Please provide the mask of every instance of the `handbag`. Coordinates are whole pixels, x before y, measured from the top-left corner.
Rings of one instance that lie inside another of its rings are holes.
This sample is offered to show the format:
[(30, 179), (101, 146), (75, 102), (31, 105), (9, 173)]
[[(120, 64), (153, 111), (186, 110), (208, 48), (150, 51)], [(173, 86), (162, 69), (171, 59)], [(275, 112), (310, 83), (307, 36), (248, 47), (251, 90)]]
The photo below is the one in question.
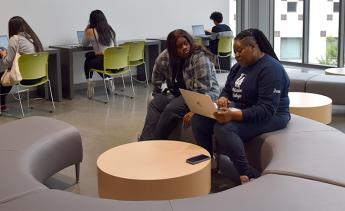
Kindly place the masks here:
[(22, 79), (21, 73), (20, 73), (18, 61), (20, 57), (20, 55), (18, 52), (18, 48), (14, 59), (15, 60), (13, 60), (11, 69), (6, 69), (4, 73), (1, 78), (1, 82), (2, 86), (7, 87), (12, 86), (20, 82)]

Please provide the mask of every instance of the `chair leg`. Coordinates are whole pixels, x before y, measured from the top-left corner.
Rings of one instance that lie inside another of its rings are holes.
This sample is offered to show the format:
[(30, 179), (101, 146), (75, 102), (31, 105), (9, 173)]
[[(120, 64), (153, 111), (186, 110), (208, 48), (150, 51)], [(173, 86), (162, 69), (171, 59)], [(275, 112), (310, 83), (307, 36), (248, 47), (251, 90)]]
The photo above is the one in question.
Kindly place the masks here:
[(76, 181), (76, 183), (79, 183), (80, 167), (80, 163), (76, 163), (75, 166)]
[(30, 100), (29, 89), (27, 89), (27, 105), (28, 111), (30, 108)]
[(135, 96), (135, 92), (133, 82), (131, 69), (129, 70), (131, 83), (132, 87), (133, 95), (131, 98), (133, 98)]
[(109, 98), (107, 89), (104, 75), (103, 73), (103, 81), (106, 94), (107, 101), (104, 103), (108, 103), (109, 102)]
[(17, 92), (20, 105), (22, 114), (23, 119), (24, 117), (24, 113), (22, 105), (21, 98), (19, 91), (18, 85), (16, 85)]
[(124, 74), (121, 74), (122, 78), (123, 87), (123, 91), (124, 91), (126, 87), (125, 87)]
[(55, 111), (55, 106), (52, 93), (50, 80), (48, 80), (49, 89), (50, 93), (51, 100), (52, 102), (52, 107), (54, 109), (49, 112), (52, 113)]
[(147, 73), (146, 64), (147, 63), (144, 63), (144, 67), (146, 80), (147, 87), (149, 87), (149, 82), (148, 84), (149, 78)]
[[(220, 74), (221, 72), (220, 64), (219, 57), (219, 56), (217, 56), (218, 70)], [(216, 72), (217, 72), (217, 71), (216, 70)]]

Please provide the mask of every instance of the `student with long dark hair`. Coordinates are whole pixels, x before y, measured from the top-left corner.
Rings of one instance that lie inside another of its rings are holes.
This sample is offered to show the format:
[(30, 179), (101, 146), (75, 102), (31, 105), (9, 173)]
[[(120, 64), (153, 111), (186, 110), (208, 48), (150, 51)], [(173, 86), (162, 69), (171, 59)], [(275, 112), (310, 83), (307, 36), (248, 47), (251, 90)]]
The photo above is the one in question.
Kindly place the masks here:
[[(5, 70), (11, 68), (13, 61), (17, 52), (21, 55), (43, 51), (42, 45), (36, 34), (23, 18), (18, 16), (15, 16), (10, 19), (8, 23), (9, 42), (8, 46), (6, 50), (0, 50), (0, 56), (3, 58), (0, 62), (0, 79)], [(3, 111), (7, 109), (6, 102), (6, 96), (10, 91), (12, 87), (4, 87), (0, 84), (1, 104), (1, 110)]]
[[(98, 69), (103, 69), (104, 52), (106, 48), (116, 46), (116, 36), (115, 32), (112, 27), (108, 24), (107, 20), (103, 12), (99, 10), (95, 10), (90, 13), (89, 22), (85, 30), (85, 35), (83, 39), (83, 46), (87, 46), (92, 45), (94, 52), (87, 53), (84, 65), (84, 70), (87, 81), (88, 88), (87, 89), (87, 94), (88, 98), (92, 98), (94, 94), (94, 87), (92, 81), (92, 77), (93, 73), (89, 70), (93, 68)], [(107, 80), (108, 89), (113, 92), (113, 84), (111, 80)]]
[[(229, 156), (240, 175), (240, 179), (241, 183), (246, 183), (251, 179), (259, 176), (257, 172), (249, 165), (244, 148), (244, 143), (249, 141), (260, 134), (285, 128), (290, 119), (288, 90), (290, 81), (285, 70), (279, 61), (271, 45), (263, 33), (257, 29), (248, 29), (239, 33), (234, 40), (234, 51), (237, 64), (232, 67), (227, 79), (225, 87), (222, 91), (217, 102), (221, 110), (215, 113), (216, 121), (199, 115), (194, 115), (191, 123), (194, 135), (199, 145), (212, 152), (212, 135), (214, 134), (218, 145), (217, 152)], [(230, 109), (227, 107), (233, 107), (238, 109)]]
[[(160, 54), (156, 60), (152, 74), (153, 92), (154, 99), (149, 103), (144, 127), (141, 136), (138, 140), (167, 139), (178, 122), (185, 116), (190, 117), (191, 114), (180, 93), (179, 88), (186, 89), (209, 95), (215, 100), (219, 93), (219, 87), (216, 79), (214, 66), (210, 59), (212, 54), (201, 46), (195, 44), (192, 37), (185, 31), (181, 29), (177, 29), (168, 34), (167, 41), (167, 49)], [(163, 82), (167, 84), (167, 87), (163, 92), (162, 87)]]

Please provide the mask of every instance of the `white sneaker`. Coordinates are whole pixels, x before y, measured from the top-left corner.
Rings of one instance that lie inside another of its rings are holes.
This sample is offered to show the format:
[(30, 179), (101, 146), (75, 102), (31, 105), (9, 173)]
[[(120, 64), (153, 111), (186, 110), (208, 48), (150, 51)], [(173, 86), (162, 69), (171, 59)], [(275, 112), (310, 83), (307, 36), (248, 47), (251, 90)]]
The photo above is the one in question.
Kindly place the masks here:
[(87, 97), (90, 99), (92, 99), (94, 95), (94, 82), (90, 80), (88, 80), (87, 83)]
[(113, 79), (111, 78), (106, 78), (105, 80), (106, 82), (106, 86), (109, 93), (112, 94), (115, 92), (115, 85), (114, 87)]

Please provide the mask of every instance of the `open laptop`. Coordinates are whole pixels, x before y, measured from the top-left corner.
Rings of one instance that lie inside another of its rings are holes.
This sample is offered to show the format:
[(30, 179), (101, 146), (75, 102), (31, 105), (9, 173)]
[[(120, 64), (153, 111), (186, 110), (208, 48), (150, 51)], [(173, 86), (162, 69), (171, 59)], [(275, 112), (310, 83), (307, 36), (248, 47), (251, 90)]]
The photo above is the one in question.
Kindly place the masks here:
[(84, 35), (84, 31), (77, 31), (78, 44), (81, 46), (83, 41)]
[(214, 102), (213, 104), (211, 97), (207, 95), (187, 90), (183, 89), (179, 89), (181, 93), (182, 96), (191, 112), (207, 117), (215, 119), (214, 115), (213, 115), (217, 110), (217, 106)]
[(211, 35), (206, 35), (205, 33), (204, 26), (202, 25), (192, 25), (193, 36), (198, 37), (204, 37), (206, 38), (210, 36)]
[(9, 41), (7, 35), (0, 35), (0, 49), (2, 50), (7, 48), (8, 47), (8, 43)]

